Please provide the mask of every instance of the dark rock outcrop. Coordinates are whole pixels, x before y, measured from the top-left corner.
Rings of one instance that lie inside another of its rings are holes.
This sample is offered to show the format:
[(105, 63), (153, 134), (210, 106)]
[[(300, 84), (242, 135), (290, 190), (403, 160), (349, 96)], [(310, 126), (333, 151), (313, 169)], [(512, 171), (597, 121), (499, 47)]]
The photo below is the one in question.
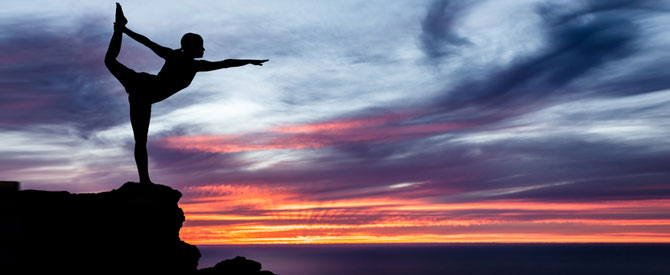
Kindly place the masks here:
[(269, 271), (261, 270), (262, 267), (260, 263), (252, 260), (247, 259), (239, 256), (235, 258), (222, 261), (215, 265), (214, 267), (206, 268), (198, 270), (198, 275), (276, 275)]
[[(77, 194), (31, 190), (19, 191), (14, 188), (3, 188), (0, 193), (0, 273), (6, 274), (196, 274), (200, 254), (197, 248), (180, 240), (179, 231), (186, 217), (177, 204), (182, 194), (168, 186), (128, 182), (118, 189), (96, 194)], [(239, 274), (235, 273), (223, 273), (220, 269), (217, 274)], [(262, 274), (258, 273), (238, 273), (243, 274)]]
[(182, 194), (166, 186), (128, 182), (118, 189), (96, 194), (71, 194), (67, 192), (52, 192), (32, 190), (18, 191), (8, 198), (11, 209), (10, 226), (14, 228), (13, 243), (16, 247), (14, 268), (26, 274), (42, 272), (57, 273), (148, 273), (186, 274), (195, 272), (200, 254), (197, 248), (184, 242), (179, 239), (179, 231), (185, 218), (183, 211), (176, 205)]

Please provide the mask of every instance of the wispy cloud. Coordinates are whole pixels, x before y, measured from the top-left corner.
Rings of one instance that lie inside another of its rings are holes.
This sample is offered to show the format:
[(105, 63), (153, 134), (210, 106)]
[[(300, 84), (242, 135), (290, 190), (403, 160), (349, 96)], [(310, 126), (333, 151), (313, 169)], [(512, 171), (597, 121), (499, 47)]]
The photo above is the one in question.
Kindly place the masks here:
[(50, 27), (47, 19), (29, 21), (25, 19), (15, 22), (5, 22), (5, 27), (13, 30), (1, 38), (3, 42), (0, 47), (3, 62), (0, 68), (0, 105), (4, 111), (0, 121), (0, 127), (7, 129), (25, 129), (26, 126), (51, 124), (68, 125), (85, 137), (95, 131), (107, 128), (125, 122), (126, 111), (124, 107), (123, 96), (118, 89), (112, 88), (108, 72), (97, 56), (104, 55), (106, 43), (101, 26), (95, 23), (82, 25), (74, 29), (65, 29)]
[(466, 12), (470, 5), (474, 4), (470, 1), (458, 0), (454, 1), (450, 0), (441, 0), (437, 1), (433, 1), (432, 5), (428, 7), (428, 12), (422, 23), (422, 28), (423, 32), (421, 36), (421, 40), (425, 53), (431, 58), (439, 58), (454, 54), (454, 49), (460, 46), (467, 46), (473, 44), (468, 39), (458, 34), (455, 29), (458, 24), (458, 19)]
[(165, 138), (158, 142), (167, 148), (193, 150), (216, 153), (228, 153), (278, 149), (302, 149), (365, 142), (394, 142), (423, 137), (467, 127), (467, 123), (411, 124), (403, 124), (402, 118), (406, 115), (392, 113), (375, 116), (353, 119), (345, 119), (300, 125), (282, 126), (263, 132), (235, 135), (195, 136), (177, 136)]

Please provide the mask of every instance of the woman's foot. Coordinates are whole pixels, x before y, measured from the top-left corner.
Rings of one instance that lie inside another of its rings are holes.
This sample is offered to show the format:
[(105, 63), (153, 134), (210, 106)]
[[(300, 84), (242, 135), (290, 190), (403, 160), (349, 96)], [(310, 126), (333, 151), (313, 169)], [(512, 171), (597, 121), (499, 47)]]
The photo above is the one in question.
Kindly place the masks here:
[(123, 11), (121, 6), (117, 1), (116, 6), (115, 25), (115, 26), (119, 27), (120, 26), (124, 26), (126, 25), (128, 21), (125, 17), (123, 13)]

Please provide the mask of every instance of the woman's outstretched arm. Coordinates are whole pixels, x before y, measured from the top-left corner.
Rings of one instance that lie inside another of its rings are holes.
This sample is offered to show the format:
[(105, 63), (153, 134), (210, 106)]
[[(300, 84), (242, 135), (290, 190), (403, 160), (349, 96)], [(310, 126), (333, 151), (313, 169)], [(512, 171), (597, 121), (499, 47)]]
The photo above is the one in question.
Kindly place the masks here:
[(261, 60), (239, 59), (227, 59), (225, 60), (211, 62), (213, 61), (200, 60), (197, 62), (198, 66), (198, 71), (210, 71), (224, 68), (244, 66), (250, 64), (261, 66), (269, 59)]
[(162, 46), (152, 41), (146, 37), (140, 34), (136, 33), (124, 26), (122, 28), (124, 33), (138, 42), (142, 44), (152, 50), (156, 54), (164, 59), (168, 57), (173, 51), (172, 49)]

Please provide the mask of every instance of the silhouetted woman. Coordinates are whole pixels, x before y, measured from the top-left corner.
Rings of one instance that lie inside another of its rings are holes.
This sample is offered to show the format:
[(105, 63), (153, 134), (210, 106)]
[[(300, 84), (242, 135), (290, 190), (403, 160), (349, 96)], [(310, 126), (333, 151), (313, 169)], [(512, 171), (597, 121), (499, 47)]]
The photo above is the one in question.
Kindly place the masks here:
[[(213, 62), (202, 60), (194, 60), (202, 57), (204, 52), (202, 36), (191, 33), (185, 34), (181, 40), (181, 49), (174, 50), (157, 44), (145, 37), (126, 28), (127, 20), (124, 16), (121, 7), (117, 2), (116, 7), (116, 21), (114, 25), (114, 32), (105, 59), (105, 64), (110, 71), (121, 83), (129, 95), (130, 111), (130, 118), (135, 142), (134, 155), (141, 183), (151, 183), (148, 171), (148, 158), (146, 146), (151, 113), (151, 105), (167, 98), (188, 86), (197, 72), (214, 70), (251, 64), (260, 66), (268, 60), (243, 60), (229, 59)], [(123, 33), (146, 46), (166, 61), (157, 75), (136, 72), (117, 61), (116, 58), (120, 51)]]

